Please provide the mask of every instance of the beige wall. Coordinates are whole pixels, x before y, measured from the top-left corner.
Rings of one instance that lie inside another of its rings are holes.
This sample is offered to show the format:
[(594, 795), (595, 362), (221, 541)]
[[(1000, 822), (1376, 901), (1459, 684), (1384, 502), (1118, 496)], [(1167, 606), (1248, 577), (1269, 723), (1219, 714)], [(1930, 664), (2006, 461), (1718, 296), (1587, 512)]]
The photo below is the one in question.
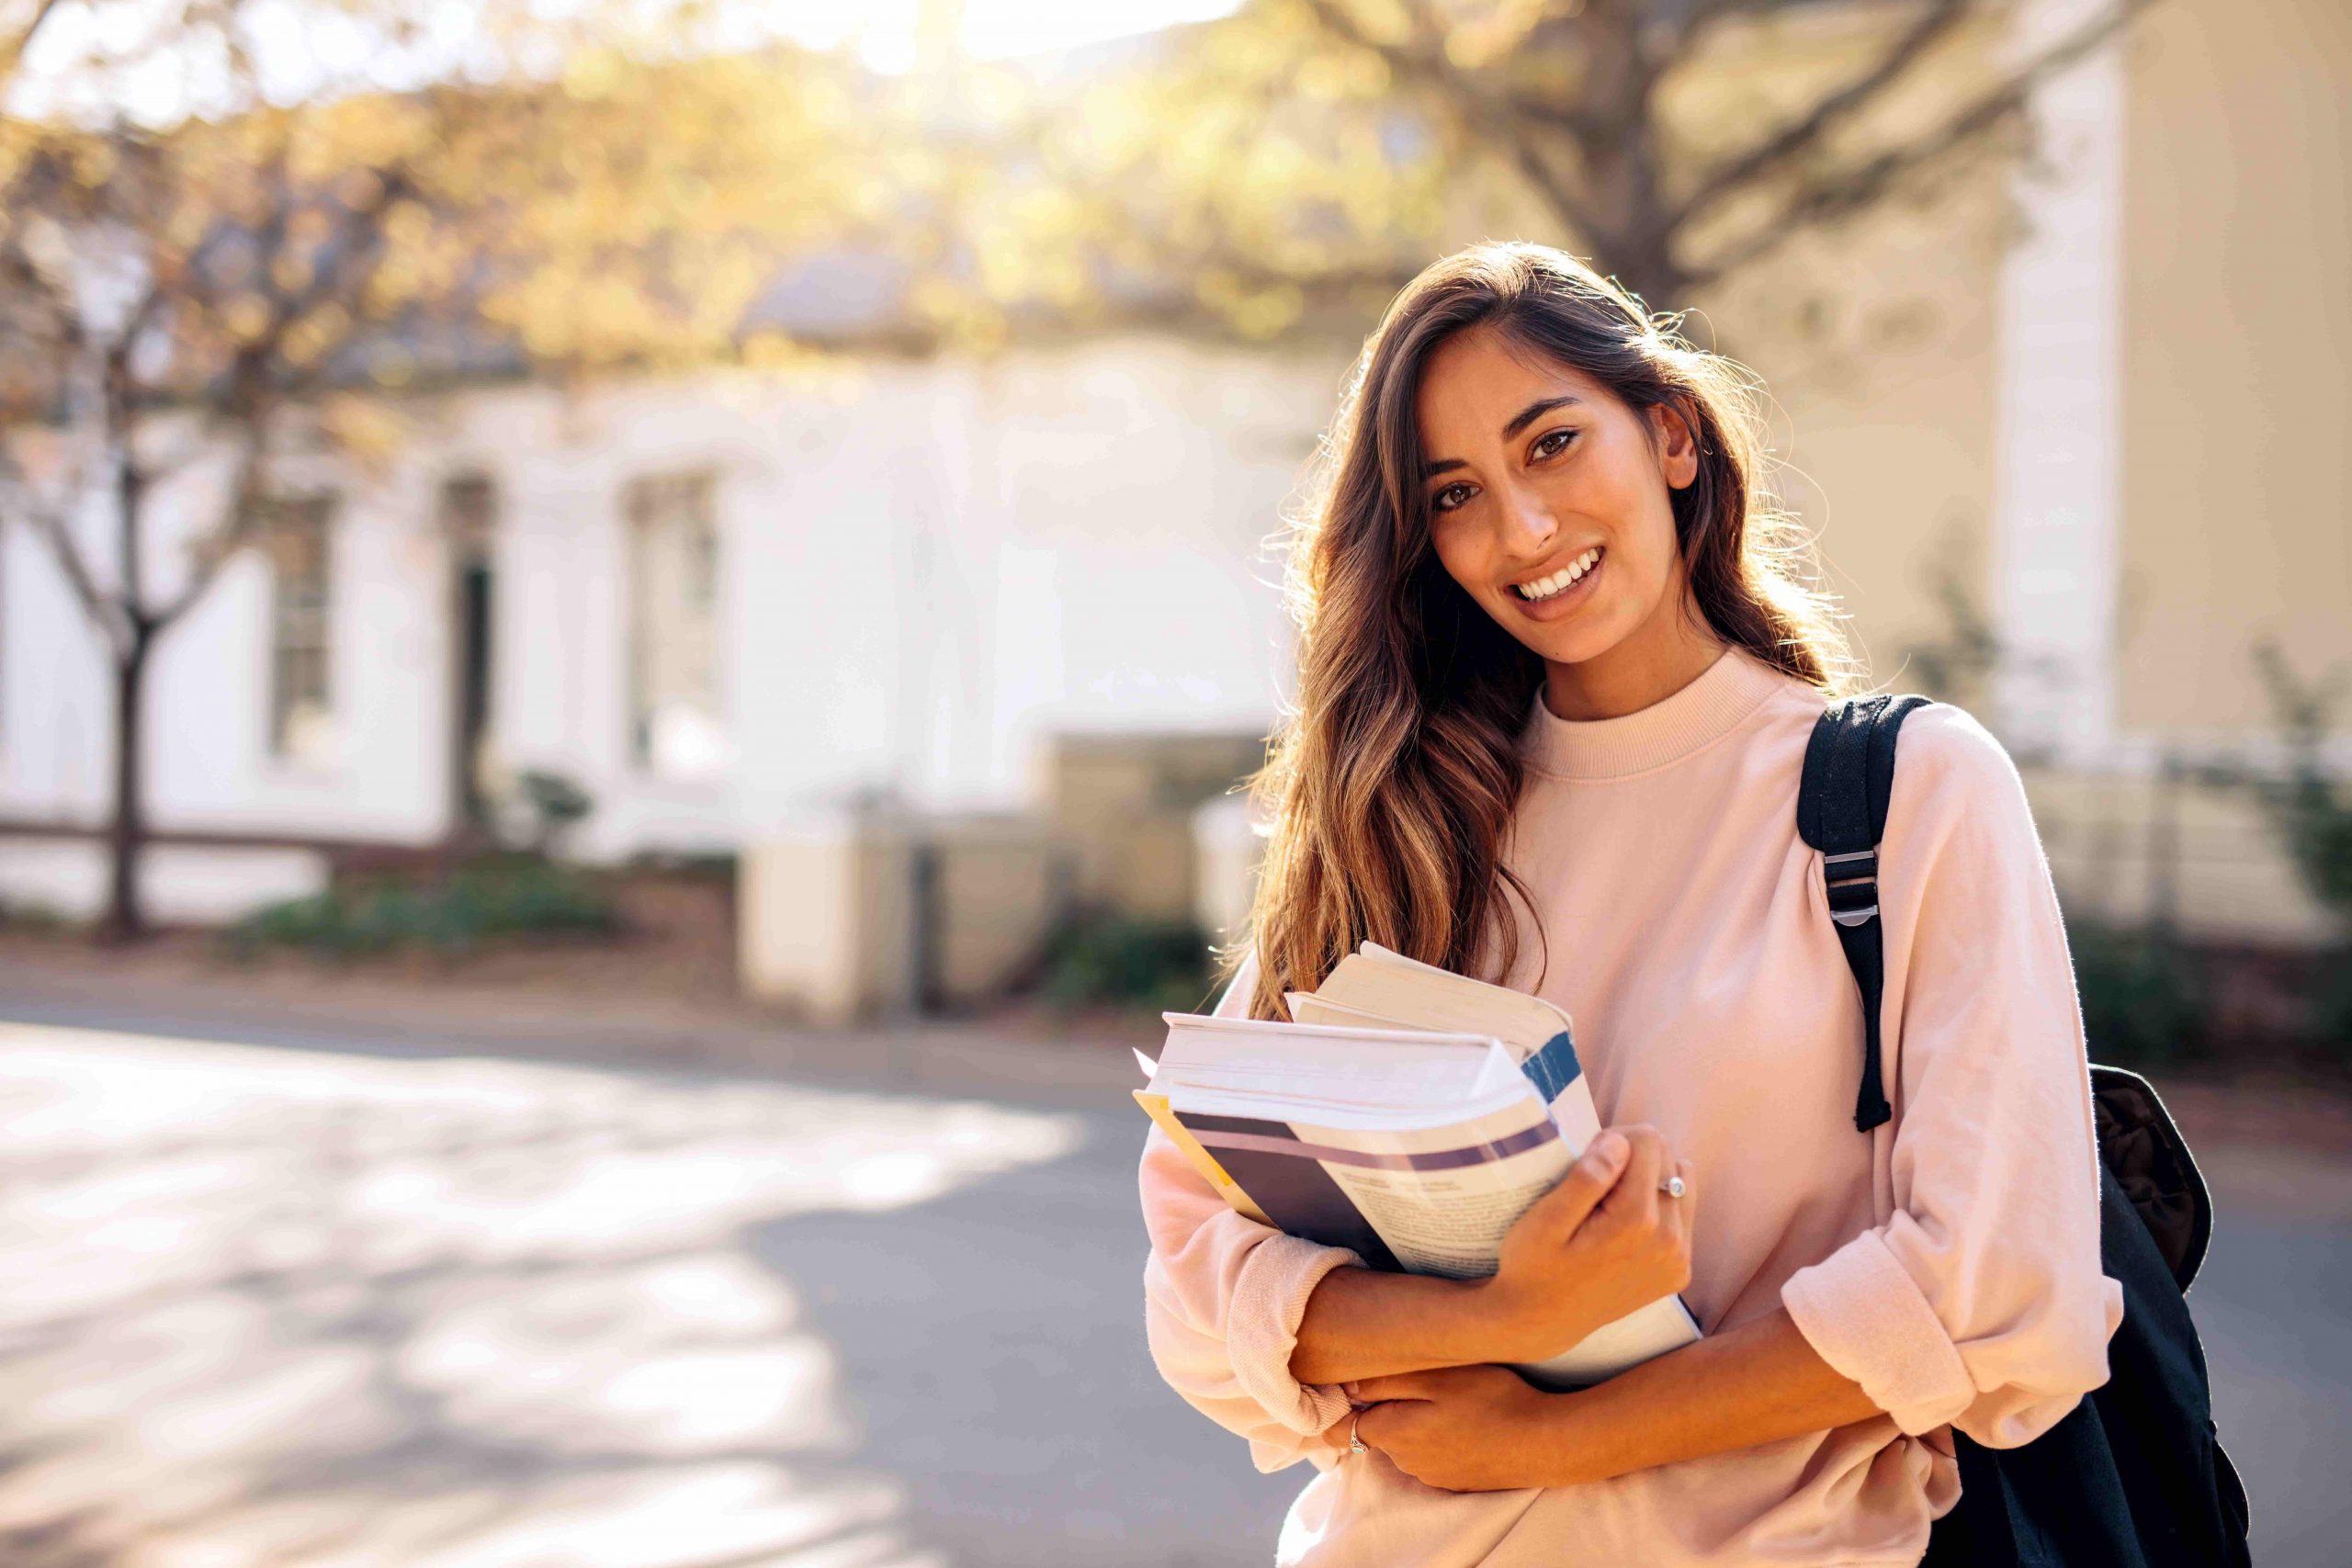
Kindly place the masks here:
[(914, 840), (903, 821), (843, 818), (767, 837), (741, 851), (737, 887), (739, 977), (747, 995), (790, 1008), (808, 1019), (830, 1025), (907, 1010), (916, 1003)]
[[(2257, 638), (2276, 635), (2305, 674), (2352, 662), (2352, 12), (2338, 0), (2277, 0), (2256, 7), (2207, 0), (2164, 0), (2126, 51), (2123, 244), (2118, 727), (2127, 736), (2222, 739), (2270, 728), (2249, 652)], [(1989, 539), (1996, 470), (1998, 288), (2007, 231), (2006, 170), (1985, 159), (1949, 175), (1924, 206), (1892, 205), (1833, 237), (1809, 237), (1701, 304), (1734, 353), (1766, 375), (1785, 494), (1816, 528), (1831, 587), (1844, 596), (1871, 678), (1903, 688), (1922, 683), (1908, 652), (1954, 630), (1939, 583), (1990, 610)], [(1867, 24), (1857, 12), (1741, 39), (1738, 50), (1775, 62), (1758, 80), (1798, 81), (1787, 62), (1808, 50), (1836, 62)], [(1983, 67), (1994, 36), (1978, 31), (1947, 51), (1926, 76), (1949, 87)], [(1989, 710), (1984, 692), (1945, 693)]]
[(1074, 898), (1081, 908), (1110, 909), (1141, 919), (1177, 920), (1195, 918), (1197, 893), (1193, 813), (1204, 802), (1223, 796), (1265, 761), (1263, 739), (1244, 732), (1186, 735), (1064, 735), (1055, 738), (1044, 764), (1043, 795), (1048, 815), (1072, 858)]
[[(1978, 606), (1984, 604), (1996, 408), (1995, 290), (2004, 249), (2006, 167), (1990, 149), (1926, 177), (1908, 194), (1834, 231), (1800, 233), (1772, 256), (1698, 299), (1721, 347), (1765, 378), (1769, 432), (1783, 500), (1815, 531), (1828, 587), (1847, 609), (1869, 679), (1916, 687), (1908, 649), (1949, 638), (1951, 624), (1938, 586), (1947, 575)], [(1717, 59), (1679, 84), (1690, 118), (1708, 120), (1727, 146), (1752, 141), (1757, 129), (1863, 68), (1901, 18), (1874, 8), (1803, 10), (1723, 33)], [(1993, 70), (2001, 28), (1991, 19), (1969, 26), (1931, 56), (1872, 121), (1896, 136), (1938, 121), (1971, 84)]]
[(2128, 57), (2120, 720), (2126, 729), (2167, 733), (2260, 725), (2265, 710), (2247, 650), (2258, 637), (2275, 634), (2306, 675), (2352, 660), (2352, 10), (2340, 0), (2165, 0)]

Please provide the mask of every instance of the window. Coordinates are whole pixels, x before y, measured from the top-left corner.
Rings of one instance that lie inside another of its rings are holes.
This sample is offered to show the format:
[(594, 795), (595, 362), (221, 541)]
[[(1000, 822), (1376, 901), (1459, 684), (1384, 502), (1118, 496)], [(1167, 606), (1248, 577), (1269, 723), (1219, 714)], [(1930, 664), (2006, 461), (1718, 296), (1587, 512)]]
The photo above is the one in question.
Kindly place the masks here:
[(335, 499), (328, 494), (275, 500), (267, 505), (261, 535), (273, 567), (271, 628), (270, 750), (273, 756), (307, 761), (325, 757), (334, 742), (331, 668), (330, 538)]
[(629, 569), (631, 747), (635, 761), (653, 773), (671, 777), (707, 777), (721, 770), (726, 761), (726, 740), (718, 705), (718, 539), (715, 514), (715, 475), (706, 472), (642, 477), (629, 484), (624, 500)]

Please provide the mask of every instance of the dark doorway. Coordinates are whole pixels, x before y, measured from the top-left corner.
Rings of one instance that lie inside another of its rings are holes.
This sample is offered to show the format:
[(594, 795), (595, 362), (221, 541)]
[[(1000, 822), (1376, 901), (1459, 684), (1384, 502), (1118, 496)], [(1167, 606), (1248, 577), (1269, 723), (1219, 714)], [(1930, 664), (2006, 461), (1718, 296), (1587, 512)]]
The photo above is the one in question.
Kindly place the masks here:
[(453, 828), (460, 837), (481, 838), (489, 834), (492, 807), (482, 783), (484, 754), (491, 728), (495, 583), (492, 560), (496, 500), (494, 487), (487, 476), (465, 475), (446, 481), (441, 506), (451, 558), (452, 703), (453, 731), (451, 740)]

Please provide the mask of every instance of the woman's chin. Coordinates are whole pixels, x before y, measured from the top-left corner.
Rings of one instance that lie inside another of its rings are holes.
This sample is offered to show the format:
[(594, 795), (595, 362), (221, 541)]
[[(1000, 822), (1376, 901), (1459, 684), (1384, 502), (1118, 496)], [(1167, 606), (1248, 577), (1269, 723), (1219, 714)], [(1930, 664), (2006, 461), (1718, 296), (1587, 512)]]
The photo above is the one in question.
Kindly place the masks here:
[(1624, 640), (1624, 628), (1606, 613), (1609, 606), (1598, 604), (1590, 607), (1592, 613), (1558, 623), (1522, 628), (1519, 639), (1551, 665), (1579, 665), (1605, 656)]

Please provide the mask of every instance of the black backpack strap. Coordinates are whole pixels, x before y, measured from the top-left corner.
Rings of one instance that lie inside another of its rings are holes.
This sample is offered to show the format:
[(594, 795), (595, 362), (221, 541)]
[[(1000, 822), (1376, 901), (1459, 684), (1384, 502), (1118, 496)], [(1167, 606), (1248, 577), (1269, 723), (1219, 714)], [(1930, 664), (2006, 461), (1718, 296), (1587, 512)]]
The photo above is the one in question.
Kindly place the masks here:
[(1818, 718), (1804, 760), (1797, 808), (1799, 835), (1822, 855), (1827, 903), (1842, 946), (1860, 989), (1865, 1021), (1865, 1055), (1855, 1115), (1857, 1129), (1866, 1133), (1892, 1117), (1883, 1079), (1881, 1012), (1883, 989), (1883, 942), (1878, 906), (1878, 845), (1883, 836), (1892, 788), (1897, 737), (1903, 720), (1928, 698), (1882, 695), (1835, 704)]

